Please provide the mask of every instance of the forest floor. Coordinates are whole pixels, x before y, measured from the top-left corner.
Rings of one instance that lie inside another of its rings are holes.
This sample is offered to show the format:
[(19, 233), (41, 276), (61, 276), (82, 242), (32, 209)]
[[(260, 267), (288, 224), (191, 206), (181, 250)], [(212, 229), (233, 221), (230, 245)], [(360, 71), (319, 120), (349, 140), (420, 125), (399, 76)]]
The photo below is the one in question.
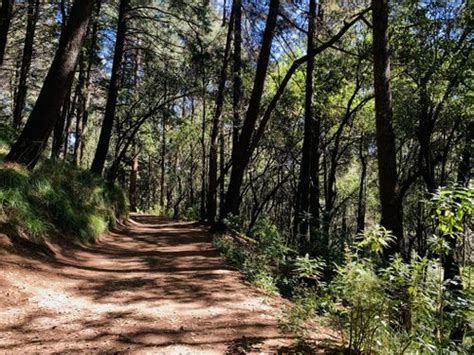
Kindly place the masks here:
[[(297, 338), (279, 331), (277, 318), (287, 301), (277, 297), (265, 295), (244, 280), (239, 272), (226, 264), (212, 244), (212, 237), (205, 228), (195, 223), (171, 221), (157, 217), (136, 215), (125, 225), (102, 237), (99, 242), (87, 246), (53, 245), (54, 258), (32, 258), (10, 253), (4, 249), (6, 236), (0, 234), (0, 353), (45, 353), (94, 352), (166, 354), (283, 353), (296, 350)], [(318, 348), (325, 343), (337, 340), (332, 331), (317, 326), (307, 343)]]

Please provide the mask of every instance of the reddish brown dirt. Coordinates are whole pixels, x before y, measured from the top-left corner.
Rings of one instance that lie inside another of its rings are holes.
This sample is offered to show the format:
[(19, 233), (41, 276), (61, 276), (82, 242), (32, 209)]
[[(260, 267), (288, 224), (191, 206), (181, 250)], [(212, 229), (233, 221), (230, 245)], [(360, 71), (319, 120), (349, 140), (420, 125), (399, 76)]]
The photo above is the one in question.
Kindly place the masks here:
[[(211, 237), (203, 227), (192, 223), (170, 221), (151, 216), (136, 216), (126, 226), (101, 238), (100, 242), (90, 246), (56, 247), (54, 260), (38, 260), (0, 252), (0, 353), (26, 353), (107, 352), (167, 354), (270, 353), (287, 350), (293, 346), (295, 339), (279, 332), (276, 318), (284, 302), (274, 297), (267, 297), (243, 280), (239, 272), (226, 265), (211, 244)], [(318, 341), (330, 339), (332, 333), (318, 328)]]

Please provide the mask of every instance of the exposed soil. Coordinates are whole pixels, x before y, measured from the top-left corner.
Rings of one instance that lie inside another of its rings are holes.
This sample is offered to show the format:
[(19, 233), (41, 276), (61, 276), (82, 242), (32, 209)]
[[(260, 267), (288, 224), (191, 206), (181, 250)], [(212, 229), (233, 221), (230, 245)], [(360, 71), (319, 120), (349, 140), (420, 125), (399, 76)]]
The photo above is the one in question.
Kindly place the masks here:
[[(211, 244), (211, 237), (204, 227), (193, 223), (172, 221), (150, 216), (135, 216), (127, 225), (101, 238), (100, 242), (89, 246), (56, 246), (54, 259), (35, 259), (4, 252), (0, 252), (0, 353), (51, 353), (84, 352), (171, 354), (267, 353), (284, 352), (294, 349), (296, 338), (279, 332), (277, 317), (285, 301), (275, 297), (268, 297), (243, 280), (240, 273), (226, 264)], [(312, 340), (318, 345), (335, 338), (329, 330), (317, 328)]]

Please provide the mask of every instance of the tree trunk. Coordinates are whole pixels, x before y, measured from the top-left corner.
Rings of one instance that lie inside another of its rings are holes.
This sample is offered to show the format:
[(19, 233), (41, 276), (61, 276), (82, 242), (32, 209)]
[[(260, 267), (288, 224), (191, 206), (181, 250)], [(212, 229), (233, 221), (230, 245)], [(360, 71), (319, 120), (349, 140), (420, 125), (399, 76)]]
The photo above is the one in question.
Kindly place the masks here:
[[(242, 61), (241, 56), (242, 34), (241, 22), (242, 12), (242, 7), (241, 0), (234, 0), (233, 4), (234, 22), (234, 40), (233, 63), (233, 116), (232, 139), (232, 160), (235, 155), (238, 148), (238, 142), (241, 122), (240, 113), (240, 102), (242, 94), (242, 84), (241, 73)], [(223, 212), (223, 208), (221, 208), (221, 212)]]
[(427, 90), (427, 83), (423, 79), (420, 88), (420, 96), (419, 100), (420, 110), (420, 114), (419, 125), (417, 130), (417, 134), (420, 146), (419, 167), (429, 193), (434, 193), (436, 189), (435, 174), (434, 167), (432, 163), (431, 139), (433, 128), (433, 121), (430, 112), (429, 96)]
[(68, 100), (63, 107), (63, 114), (65, 118), (64, 140), (63, 143), (63, 160), (67, 160), (68, 156), (70, 132), (74, 111), (77, 106), (77, 102), (79, 87), (77, 83), (72, 101), (70, 95)]
[(206, 154), (206, 144), (205, 140), (206, 122), (206, 73), (204, 63), (202, 63), (203, 76), (202, 77), (202, 114), (201, 137), (201, 146), (202, 150), (201, 161), (202, 166), (201, 173), (201, 181), (200, 204), (200, 220), (204, 222), (206, 215)]
[(61, 112), (57, 120), (54, 128), (51, 155), (51, 159), (59, 159), (63, 148), (63, 144), (67, 146), (67, 136), (68, 126), (66, 122), (67, 120), (70, 105), (71, 85), (68, 89), (62, 105)]
[[(296, 198), (295, 217), (295, 233), (299, 238), (306, 249), (310, 242), (310, 220), (313, 216), (310, 216), (310, 195), (311, 173), (311, 163), (313, 162), (312, 153), (315, 147), (313, 145), (313, 119), (312, 105), (313, 89), (314, 56), (307, 61), (306, 76), (305, 105), (304, 134), (302, 153), (302, 159), (300, 168), (299, 181)], [(316, 0), (309, 0), (308, 34), (307, 37), (307, 54), (311, 53), (314, 48), (315, 20), (316, 16)]]
[(73, 154), (73, 159), (74, 165), (78, 166), (80, 161), (80, 148), (82, 139), (84, 110), (87, 110), (86, 106), (88, 86), (87, 79), (88, 75), (86, 71), (87, 64), (84, 59), (85, 54), (83, 49), (80, 58), (80, 64), (78, 82), (78, 101), (76, 118), (75, 131), (75, 138)]
[[(195, 204), (194, 195), (194, 173), (195, 169), (194, 158), (194, 148), (193, 143), (191, 143), (190, 150), (190, 159), (191, 163), (190, 165), (189, 184), (190, 204), (194, 209), (194, 202)], [(195, 98), (191, 97), (191, 124), (193, 127), (195, 111), (194, 100), (194, 99)]]
[(2, 0), (2, 6), (0, 10), (0, 67), (3, 65), (4, 57), (6, 49), (8, 36), (11, 20), (14, 0)]
[(461, 158), (458, 169), (457, 180), (458, 184), (462, 186), (468, 186), (471, 178), (472, 172), (472, 154), (474, 147), (474, 121), (470, 121), (466, 128), (466, 133), (463, 151), (461, 154)]
[(65, 29), (61, 36), (58, 48), (35, 105), (23, 130), (18, 139), (7, 156), (6, 161), (15, 162), (26, 166), (31, 169), (35, 166), (46, 145), (48, 139), (59, 115), (60, 110), (68, 89), (72, 82), (76, 64), (91, 16), (93, 0), (75, 0)]
[(241, 201), (240, 192), (245, 172), (250, 159), (251, 151), (250, 146), (252, 137), (260, 110), (261, 101), (271, 50), (276, 24), (277, 17), (279, 12), (279, 0), (271, 0), (260, 52), (257, 65), (253, 89), (246, 115), (238, 141), (234, 156), (232, 158), (232, 168), (230, 180), (226, 195), (222, 218), (226, 218), (229, 214), (238, 215)]
[(22, 118), (23, 109), (24, 109), (27, 91), (27, 81), (31, 63), (36, 25), (38, 17), (40, 5), (40, 0), (29, 0), (28, 2), (26, 34), (25, 34), (21, 68), (19, 81), (15, 99), (13, 115), (13, 121), (15, 129), (20, 129)]
[(373, 28), (374, 85), (376, 120), (376, 136), (381, 213), (381, 224), (392, 232), (396, 238), (396, 242), (391, 244), (386, 251), (386, 257), (402, 251), (403, 235), (403, 216), (401, 200), (399, 194), (399, 185), (397, 169), (395, 136), (392, 124), (392, 109), (390, 79), (390, 62), (389, 53), (388, 20), (389, 11), (388, 0), (372, 0)]
[(229, 58), (229, 54), (231, 45), (232, 33), (233, 14), (231, 12), (231, 17), (229, 21), (223, 61), (219, 80), (215, 111), (212, 124), (210, 137), (209, 160), (209, 183), (207, 199), (207, 222), (213, 224), (215, 221), (217, 206), (217, 186), (218, 144), (217, 140), (220, 126), (220, 119), (222, 112), (224, 101), (224, 94), (227, 77), (227, 69)]
[(75, 164), (79, 166), (82, 163), (84, 154), (85, 142), (84, 137), (87, 126), (89, 115), (89, 108), (91, 100), (91, 92), (90, 88), (92, 81), (92, 69), (97, 53), (97, 37), (99, 25), (99, 18), (101, 6), (101, 0), (96, 0), (96, 5), (95, 14), (93, 20), (92, 30), (90, 36), (90, 44), (87, 48), (87, 66), (85, 72), (85, 85), (81, 93), (81, 98), (78, 110), (79, 110), (77, 119), (78, 123), (76, 131), (76, 140), (74, 154), (75, 160)]
[(121, 0), (120, 4), (114, 55), (112, 69), (104, 117), (98, 144), (93, 162), (91, 168), (91, 172), (98, 175), (102, 175), (109, 148), (115, 117), (121, 70), (127, 27), (127, 13), (129, 10), (130, 0)]
[(367, 164), (367, 160), (365, 138), (361, 136), (361, 140), (359, 148), (359, 155), (361, 172), (360, 175), (360, 179), (358, 197), (357, 220), (357, 233), (362, 233), (365, 228), (366, 201), (366, 186)]
[(136, 144), (134, 142), (133, 149), (133, 157), (130, 175), (129, 188), (130, 211), (135, 212), (137, 211), (137, 183), (139, 164), (139, 153), (137, 150)]
[(162, 128), (161, 151), (161, 155), (160, 188), (160, 206), (162, 210), (161, 213), (165, 212), (164, 211), (165, 205), (165, 170), (166, 148), (166, 115), (163, 115), (162, 122)]

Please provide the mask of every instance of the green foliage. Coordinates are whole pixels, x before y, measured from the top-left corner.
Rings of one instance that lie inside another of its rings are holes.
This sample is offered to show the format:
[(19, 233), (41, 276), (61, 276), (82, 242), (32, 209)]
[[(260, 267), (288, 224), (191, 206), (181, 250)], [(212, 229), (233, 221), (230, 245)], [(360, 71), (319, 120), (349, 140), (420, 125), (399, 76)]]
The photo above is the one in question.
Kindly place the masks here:
[(290, 250), (286, 245), (286, 242), (276, 226), (267, 218), (262, 218), (257, 221), (255, 226), (251, 233), (252, 237), (256, 239), (258, 243), (258, 254), (265, 258), (267, 262), (273, 261), (277, 267), (278, 265), (284, 262), (286, 257)]
[(299, 278), (305, 278), (318, 279), (321, 277), (322, 271), (325, 265), (324, 261), (319, 258), (312, 258), (307, 254), (303, 257), (297, 256), (294, 261), (294, 271)]
[(394, 239), (394, 236), (390, 233), (392, 232), (381, 226), (376, 224), (371, 228), (367, 230), (363, 233), (359, 235), (359, 240), (355, 246), (361, 250), (367, 249), (371, 253), (376, 255), (380, 255), (385, 247), (386, 248)]
[(82, 241), (93, 241), (111, 225), (127, 216), (128, 202), (122, 190), (115, 186), (110, 186), (103, 180), (85, 171), (80, 170), (70, 165), (56, 162), (47, 161), (31, 173), (21, 170), (5, 168), (0, 169), (0, 203), (1, 213), (8, 222), (29, 237), (40, 240), (55, 231)]
[(431, 240), (432, 248), (440, 255), (446, 254), (450, 248), (445, 238), (438, 237), (446, 237), (460, 239), (465, 231), (464, 222), (472, 217), (474, 206), (474, 198), (472, 189), (461, 187), (456, 187), (452, 189), (448, 188), (442, 188), (437, 191), (430, 202), (430, 206), (432, 211), (432, 216), (436, 225), (436, 234)]
[(292, 300), (293, 302), (292, 306), (288, 307), (284, 307), (282, 314), (279, 320), (280, 328), (284, 331), (303, 335), (307, 333), (309, 329), (308, 328), (306, 322), (310, 319), (314, 318), (315, 314), (315, 310), (319, 303), (319, 300), (316, 295), (315, 291), (309, 288), (302, 288), (298, 295)]
[[(459, 325), (459, 321), (466, 318), (465, 314), (472, 306), (472, 298), (463, 297), (450, 291), (448, 284), (454, 280), (444, 280), (441, 260), (413, 255), (410, 263), (406, 263), (398, 256), (382, 267), (376, 254), (382, 251), (391, 237), (387, 231), (376, 226), (362, 234), (360, 242), (352, 249), (347, 248), (345, 263), (337, 267), (337, 274), (333, 281), (323, 290), (320, 306), (339, 330), (351, 352), (381, 352), (385, 349), (391, 349), (394, 353), (413, 352), (427, 353), (449, 351), (463, 351), (463, 347), (450, 341), (450, 332)], [(360, 248), (361, 246), (375, 252), (370, 257), (366, 256)]]
[(249, 250), (246, 250), (234, 240), (228, 237), (223, 236), (214, 238), (214, 246), (222, 252), (228, 262), (237, 267), (243, 272), (247, 280), (248, 280), (256, 286), (269, 293), (278, 293), (274, 278), (270, 272), (269, 265), (261, 262), (259, 255)]
[(243, 231), (243, 227), (242, 222), (239, 216), (235, 216), (231, 214), (229, 214), (223, 221), (223, 222), (229, 229), (237, 232), (241, 232)]
[[(326, 284), (320, 282), (316, 288), (296, 286), (292, 306), (283, 309), (282, 327), (286, 330), (304, 334), (307, 329), (307, 320), (315, 316), (316, 312), (322, 313), (339, 332), (350, 353), (443, 353), (468, 353), (472, 342), (470, 331), (466, 333), (463, 344), (454, 343), (450, 338), (452, 330), (465, 326), (466, 320), (473, 315), (472, 281), (469, 266), (463, 269), (463, 282), (466, 292), (454, 292), (451, 286), (457, 280), (445, 280), (439, 245), (445, 245), (444, 253), (450, 250), (445, 240), (447, 235), (454, 235), (460, 238), (466, 230), (465, 224), (471, 216), (473, 210), (472, 191), (464, 188), (441, 189), (430, 202), (436, 228), (428, 255), (423, 257), (413, 254), (409, 263), (396, 256), (389, 261), (381, 262), (381, 254), (393, 239), (391, 232), (376, 224), (359, 235), (357, 240), (352, 247), (346, 246), (344, 262), (336, 267), (336, 276)], [(318, 275), (322, 263), (307, 256), (294, 258), (294, 269), (300, 276), (307, 277), (312, 274)]]
[(3, 123), (0, 123), (0, 159), (4, 159), (2, 158), (7, 154), (10, 147), (13, 143), (16, 136), (16, 133), (14, 129), (10, 126)]

